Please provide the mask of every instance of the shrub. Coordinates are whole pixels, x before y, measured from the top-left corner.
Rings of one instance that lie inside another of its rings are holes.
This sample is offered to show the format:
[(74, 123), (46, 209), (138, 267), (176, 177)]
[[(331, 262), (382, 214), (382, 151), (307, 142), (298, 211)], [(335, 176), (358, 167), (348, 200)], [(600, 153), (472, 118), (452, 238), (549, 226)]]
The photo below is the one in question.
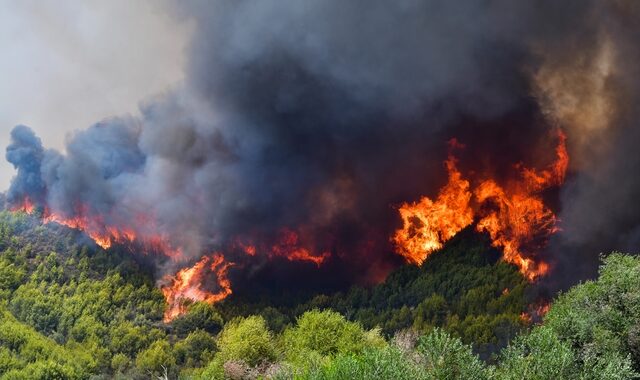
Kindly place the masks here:
[(138, 354), (136, 358), (136, 366), (143, 371), (154, 373), (162, 373), (165, 369), (175, 365), (175, 360), (170, 346), (168, 342), (164, 340), (159, 340), (152, 343), (149, 347)]
[(305, 313), (299, 318), (295, 327), (285, 330), (283, 339), (287, 356), (290, 360), (295, 360), (301, 356), (309, 355), (309, 350), (323, 356), (328, 356), (340, 353), (357, 353), (362, 351), (369, 343), (376, 344), (375, 332), (370, 337), (358, 323), (347, 321), (341, 314), (328, 310), (322, 311), (314, 310)]
[(441, 329), (434, 329), (432, 332), (418, 339), (417, 352), (421, 355), (423, 364), (429, 374), (430, 378), (442, 380), (467, 379), (488, 379), (488, 372), (484, 365), (477, 356), (473, 354), (470, 347), (464, 344), (457, 338), (452, 337)]
[(255, 367), (260, 364), (272, 362), (277, 358), (275, 345), (273, 341), (272, 333), (267, 329), (265, 320), (259, 316), (251, 316), (246, 318), (236, 319), (228, 322), (220, 334), (218, 340), (218, 346), (219, 350), (214, 359), (200, 374), (200, 379), (216, 379), (224, 377), (224, 365), (228, 362), (239, 362), (251, 368)]

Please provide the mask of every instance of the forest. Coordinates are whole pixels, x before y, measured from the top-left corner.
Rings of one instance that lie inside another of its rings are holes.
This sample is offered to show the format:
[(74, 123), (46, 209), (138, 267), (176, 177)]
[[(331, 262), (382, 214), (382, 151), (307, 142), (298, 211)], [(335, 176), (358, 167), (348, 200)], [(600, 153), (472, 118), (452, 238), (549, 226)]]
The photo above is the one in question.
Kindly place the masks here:
[(640, 368), (640, 258), (619, 253), (603, 256), (598, 279), (580, 284), (553, 298), (546, 314), (537, 311), (548, 296), (525, 280), (516, 267), (499, 260), (500, 254), (488, 246), (483, 236), (466, 231), (457, 236), (419, 267), (408, 265), (400, 267), (379, 284), (370, 287), (354, 286), (341, 292), (291, 297), (286, 296), (230, 297), (214, 305), (200, 302), (187, 305), (188, 313), (164, 324), (165, 298), (155, 285), (154, 271), (136, 256), (119, 246), (104, 250), (93, 246), (76, 231), (54, 224), (42, 225), (36, 218), (21, 212), (0, 212), (0, 376), (4, 379), (443, 379), (637, 379)]

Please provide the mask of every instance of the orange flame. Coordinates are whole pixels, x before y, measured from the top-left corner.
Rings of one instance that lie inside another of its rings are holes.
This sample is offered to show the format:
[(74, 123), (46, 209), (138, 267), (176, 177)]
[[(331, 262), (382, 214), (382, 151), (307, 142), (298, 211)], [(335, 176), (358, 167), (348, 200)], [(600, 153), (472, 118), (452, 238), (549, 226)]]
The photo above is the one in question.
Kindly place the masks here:
[[(226, 262), (221, 254), (217, 253), (210, 258), (206, 256), (191, 267), (180, 270), (173, 278), (169, 277), (164, 279), (171, 284), (160, 288), (168, 301), (169, 306), (165, 314), (165, 321), (169, 321), (186, 311), (184, 300), (201, 301), (212, 303), (220, 301), (232, 293), (231, 284), (227, 276), (227, 269), (234, 264)], [(86, 207), (81, 205), (76, 207), (74, 216), (68, 217), (52, 212), (45, 208), (43, 215), (43, 223), (55, 223), (84, 232), (88, 236), (98, 245), (104, 249), (108, 249), (115, 243), (130, 243), (135, 242), (141, 245), (145, 252), (160, 252), (176, 261), (180, 260), (182, 253), (180, 248), (174, 249), (166, 236), (158, 233), (145, 234), (141, 235), (132, 229), (125, 227), (116, 227), (105, 224), (102, 215), (92, 215)], [(290, 261), (309, 261), (320, 267), (330, 255), (330, 252), (323, 252), (319, 255), (304, 247), (297, 232), (287, 229), (283, 229), (276, 243), (272, 246), (261, 246), (261, 250), (267, 253), (268, 257), (283, 257)], [(202, 283), (206, 276), (213, 273), (216, 277), (220, 291), (215, 294), (202, 289)], [(255, 245), (236, 240), (233, 246), (240, 249), (250, 256), (255, 256), (259, 248)], [(145, 230), (155, 231), (153, 219), (148, 216), (140, 215), (135, 220), (140, 224), (146, 226)], [(36, 209), (26, 197), (23, 202), (13, 210), (21, 210), (31, 213)]]
[(405, 257), (408, 262), (420, 265), (430, 253), (436, 250), (463, 228), (472, 223), (475, 213), (478, 218), (475, 230), (488, 233), (494, 247), (502, 248), (504, 261), (517, 265), (524, 276), (532, 281), (548, 272), (549, 268), (548, 264), (542, 261), (536, 261), (524, 254), (543, 248), (546, 244), (550, 235), (558, 231), (556, 216), (543, 202), (540, 192), (552, 186), (558, 186), (563, 183), (568, 166), (569, 158), (566, 148), (566, 136), (559, 130), (556, 151), (556, 159), (550, 167), (542, 171), (526, 168), (519, 164), (515, 166), (521, 170), (522, 180), (511, 183), (509, 187), (503, 188), (491, 179), (482, 181), (473, 192), (475, 200), (475, 211), (470, 207), (471, 196), (469, 182), (464, 180), (455, 166), (455, 162), (450, 156), (446, 162), (449, 175), (448, 183), (441, 189), (435, 202), (425, 197), (416, 203), (400, 205), (399, 212), (403, 222), (402, 228), (396, 231), (392, 239), (396, 246), (398, 253)]
[(427, 197), (421, 198), (419, 202), (401, 204), (399, 212), (403, 222), (403, 227), (396, 231), (392, 239), (398, 249), (398, 253), (405, 257), (407, 261), (417, 265), (422, 264), (429, 254), (441, 248), (444, 243), (473, 221), (473, 212), (470, 206), (471, 195), (469, 182), (464, 179), (456, 167), (456, 161), (451, 155), (445, 163), (448, 173), (448, 182), (440, 191), (435, 202)]
[(539, 316), (543, 317), (544, 316), (549, 312), (550, 308), (550, 303), (546, 302), (536, 308), (536, 312)]
[[(60, 215), (48, 213), (43, 219), (43, 223), (50, 223), (54, 222), (70, 228), (82, 231), (94, 241), (98, 245), (104, 249), (110, 248), (114, 240), (117, 241), (130, 235), (127, 233), (121, 234), (118, 229), (112, 228), (110, 232), (108, 228), (98, 226), (102, 223), (98, 220), (90, 220), (81, 214), (71, 218), (65, 218)], [(116, 236), (112, 236), (113, 231), (118, 234)]]
[[(214, 253), (211, 257), (205, 256), (192, 266), (184, 268), (177, 272), (174, 277), (165, 277), (165, 281), (169, 282), (169, 284), (160, 288), (167, 301), (168, 305), (164, 315), (164, 321), (169, 322), (178, 316), (186, 312), (185, 300), (198, 301), (203, 301), (209, 303), (215, 303), (224, 299), (232, 293), (231, 284), (227, 276), (228, 268), (234, 264), (226, 262), (223, 256), (218, 253)], [(204, 277), (211, 273), (215, 274), (218, 286), (220, 290), (215, 293), (210, 292), (202, 288), (202, 284)]]
[(324, 262), (331, 254), (328, 252), (323, 252), (319, 255), (313, 255), (310, 250), (302, 246), (298, 233), (286, 228), (280, 231), (280, 238), (278, 242), (271, 247), (271, 252), (270, 256), (274, 256), (283, 257), (290, 261), (308, 261), (314, 263), (317, 267), (321, 266)]
[(290, 261), (305, 261), (313, 263), (319, 267), (331, 256), (330, 252), (324, 251), (318, 254), (311, 249), (306, 247), (301, 238), (299, 233), (288, 228), (282, 228), (279, 232), (278, 237), (274, 244), (254, 244), (252, 240), (245, 238), (245, 240), (238, 238), (231, 245), (232, 249), (237, 249), (249, 256), (255, 256), (260, 252), (264, 253), (268, 258), (279, 257), (284, 258)]
[[(476, 226), (476, 230), (482, 232), (488, 232), (492, 240), (492, 246), (502, 248), (504, 260), (518, 266), (520, 270), (530, 281), (544, 274), (548, 271), (548, 265), (543, 262), (536, 263), (532, 259), (522, 256), (523, 247), (540, 248), (546, 243), (546, 238), (557, 230), (555, 226), (557, 220), (554, 214), (544, 204), (540, 198), (534, 195), (523, 193), (508, 194), (494, 182), (490, 180), (482, 183), (475, 193), (478, 202), (483, 203), (492, 199), (497, 208), (479, 220)], [(543, 242), (536, 244), (536, 238), (543, 237)]]
[[(132, 229), (122, 226), (117, 227), (105, 224), (101, 216), (89, 216), (87, 208), (83, 206), (76, 207), (76, 215), (72, 217), (65, 217), (59, 214), (53, 213), (49, 210), (45, 209), (43, 220), (44, 223), (55, 223), (84, 232), (88, 236), (99, 246), (104, 249), (108, 249), (115, 243), (122, 244), (136, 242), (140, 244), (144, 252), (159, 252), (175, 260), (179, 259), (182, 254), (181, 250), (172, 247), (168, 239), (165, 235), (158, 233), (145, 234), (141, 236)], [(141, 224), (148, 225), (152, 222), (149, 217), (140, 215), (136, 219)], [(147, 229), (154, 230), (152, 227)]]
[(541, 322), (543, 317), (547, 314), (550, 309), (551, 304), (547, 301), (541, 301), (534, 306), (530, 306), (528, 311), (525, 311), (520, 314), (520, 319), (526, 324), (530, 324), (534, 322)]
[(550, 235), (558, 231), (557, 225), (557, 218), (554, 214), (544, 203), (539, 193), (549, 187), (563, 184), (569, 158), (566, 148), (566, 136), (559, 131), (559, 141), (556, 151), (556, 161), (547, 169), (539, 172), (534, 169), (523, 168), (521, 164), (516, 166), (522, 169), (523, 182), (514, 184), (505, 190), (491, 180), (483, 181), (474, 194), (479, 204), (491, 201), (495, 207), (478, 221), (476, 229), (481, 232), (488, 232), (491, 238), (493, 246), (502, 248), (504, 254), (503, 259), (518, 266), (522, 274), (530, 280), (534, 280), (538, 277), (546, 274), (549, 269), (548, 264), (542, 261), (536, 262), (523, 254), (526, 248), (529, 252), (541, 249), (545, 246)]
[(11, 211), (16, 212), (23, 212), (29, 214), (33, 213), (35, 210), (35, 206), (33, 202), (31, 201), (29, 197), (24, 197), (20, 202), (20, 203), (10, 208)]

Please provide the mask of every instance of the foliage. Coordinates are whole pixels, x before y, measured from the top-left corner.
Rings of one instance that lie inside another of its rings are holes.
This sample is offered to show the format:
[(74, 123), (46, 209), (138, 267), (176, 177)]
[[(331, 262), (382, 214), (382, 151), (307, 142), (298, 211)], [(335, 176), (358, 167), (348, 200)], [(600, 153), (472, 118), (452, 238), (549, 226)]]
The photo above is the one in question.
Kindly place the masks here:
[(463, 379), (488, 379), (486, 369), (484, 365), (472, 352), (470, 348), (462, 343), (459, 339), (452, 337), (445, 332), (439, 329), (435, 329), (429, 334), (421, 337), (418, 341), (417, 351), (422, 357), (423, 365), (432, 378), (444, 380)]
[(612, 353), (606, 356), (589, 359), (585, 361), (580, 359), (578, 354), (548, 326), (542, 326), (534, 329), (530, 334), (519, 337), (504, 353), (495, 377), (500, 380), (532, 379), (537, 380), (555, 379), (559, 378), (566, 379), (590, 379), (615, 380), (630, 379), (636, 377), (630, 362)]
[(422, 332), (428, 332), (435, 327), (441, 327), (474, 347), (474, 351), (486, 359), (506, 345), (527, 324), (519, 317), (527, 308), (527, 292), (529, 285), (514, 266), (499, 260), (500, 254), (489, 246), (485, 240), (469, 231), (463, 231), (450, 241), (442, 250), (432, 253), (421, 267), (410, 265), (402, 266), (388, 276), (384, 282), (368, 288), (355, 286), (346, 291), (328, 295), (322, 294), (290, 306), (290, 295), (284, 295), (282, 301), (271, 295), (263, 297), (264, 301), (256, 303), (239, 295), (218, 306), (225, 318), (241, 315), (261, 314), (276, 333), (280, 332), (306, 311), (330, 309), (342, 314), (349, 320), (359, 322), (364, 329), (380, 328), (384, 336), (390, 337), (397, 331), (408, 328), (412, 328)]
[(302, 355), (308, 355), (311, 350), (322, 356), (327, 356), (342, 353), (359, 353), (366, 347), (367, 335), (359, 324), (348, 321), (341, 315), (333, 311), (328, 310), (322, 311), (315, 310), (304, 313), (298, 320), (296, 326), (285, 330), (283, 338), (286, 351), (290, 359)]
[(310, 379), (415, 379), (421, 380), (488, 379), (490, 372), (471, 351), (469, 347), (464, 345), (460, 340), (452, 337), (442, 330), (435, 330), (431, 333), (422, 337), (416, 350), (410, 349), (393, 344), (380, 347), (368, 347), (359, 354), (349, 353), (340, 354), (317, 369), (306, 372), (299, 378)]
[(160, 374), (168, 367), (175, 365), (175, 359), (171, 350), (170, 344), (164, 340), (159, 340), (154, 342), (147, 348), (138, 354), (136, 360), (136, 364), (138, 368), (146, 372), (156, 374)]
[(241, 360), (250, 365), (256, 365), (263, 361), (271, 361), (276, 359), (276, 352), (272, 334), (267, 328), (264, 319), (259, 316), (252, 316), (247, 318), (237, 319), (229, 322), (222, 331), (218, 339), (219, 353), (215, 356), (227, 360)]
[(640, 370), (638, 330), (640, 323), (640, 258), (619, 253), (615, 253), (603, 258), (603, 264), (600, 269), (599, 278), (574, 287), (565, 294), (560, 295), (545, 318), (545, 325), (551, 329), (569, 346), (575, 351), (577, 358), (591, 373), (588, 378), (624, 378), (611, 375), (616, 373), (625, 375), (631, 379), (631, 369)]
[(217, 350), (217, 346), (216, 341), (212, 335), (202, 330), (195, 330), (188, 335), (184, 340), (175, 343), (174, 348), (174, 353), (177, 363), (178, 364), (183, 367), (198, 367), (209, 362)]
[(635, 379), (640, 368), (640, 258), (615, 253), (604, 258), (598, 279), (575, 286), (555, 300), (542, 325), (527, 329), (519, 314), (526, 308), (528, 285), (514, 267), (498, 260), (498, 254), (476, 237), (458, 236), (441, 251), (432, 254), (422, 267), (404, 266), (389, 275), (385, 281), (372, 287), (355, 287), (343, 292), (287, 302), (266, 298), (258, 302), (244, 302), (241, 296), (216, 305), (196, 302), (190, 305), (187, 313), (168, 324), (162, 323), (165, 301), (155, 286), (154, 275), (142, 258), (116, 246), (107, 251), (87, 245), (86, 238), (77, 232), (55, 225), (40, 226), (33, 218), (22, 213), (0, 212), (0, 379), (147, 379), (151, 376), (190, 379), (254, 378), (277, 379), (524, 379)]
[(210, 365), (202, 372), (201, 378), (205, 379), (214, 378), (223, 378), (224, 364), (231, 361), (241, 362), (250, 367), (254, 367), (265, 362), (273, 362), (277, 358), (276, 349), (272, 334), (268, 329), (263, 318), (259, 316), (252, 316), (245, 318), (236, 319), (227, 323), (218, 338), (218, 351)]
[(0, 351), (0, 375), (9, 378), (33, 378), (41, 375), (45, 378), (83, 378), (99, 373), (113, 374), (134, 369), (137, 355), (148, 348), (153, 342), (167, 338), (165, 331), (159, 324), (165, 308), (163, 295), (156, 289), (152, 275), (126, 251), (90, 249), (85, 238), (77, 232), (57, 225), (40, 226), (33, 218), (22, 213), (0, 212), (0, 294), (1, 310), (0, 333), (4, 342)]
[(172, 322), (175, 332), (181, 335), (185, 335), (191, 332), (199, 329), (214, 334), (219, 332), (222, 328), (223, 324), (223, 320), (219, 313), (215, 310), (214, 306), (204, 302), (196, 302), (189, 306), (187, 313), (177, 318)]
[(87, 353), (72, 347), (63, 347), (52, 340), (44, 337), (32, 328), (18, 321), (2, 306), (0, 310), (0, 374), (9, 379), (49, 379), (53, 378), (68, 379), (77, 379), (85, 377), (97, 364)]
[(387, 379), (412, 380), (429, 379), (425, 369), (418, 365), (409, 358), (399, 348), (392, 346), (385, 346), (387, 347), (368, 349), (359, 355), (347, 354), (342, 354), (319, 369), (303, 376), (303, 378), (328, 380), (339, 379)]

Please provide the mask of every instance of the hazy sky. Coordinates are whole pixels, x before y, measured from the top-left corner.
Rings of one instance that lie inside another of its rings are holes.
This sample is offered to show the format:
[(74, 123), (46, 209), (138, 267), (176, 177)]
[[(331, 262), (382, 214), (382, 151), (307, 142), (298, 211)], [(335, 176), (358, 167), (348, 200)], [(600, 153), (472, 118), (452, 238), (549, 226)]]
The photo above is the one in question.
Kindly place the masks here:
[(14, 172), (13, 167), (3, 159), (11, 128), (17, 124), (29, 125), (42, 139), (46, 147), (62, 148), (66, 135), (75, 130), (82, 129), (106, 117), (137, 112), (137, 104), (146, 97), (165, 91), (182, 80), (186, 45), (191, 28), (188, 24), (171, 17), (165, 10), (162, 1), (146, 0), (129, 1), (125, 0), (92, 1), (56, 0), (0, 0), (0, 47), (2, 54), (0, 61), (0, 191), (6, 189)]

